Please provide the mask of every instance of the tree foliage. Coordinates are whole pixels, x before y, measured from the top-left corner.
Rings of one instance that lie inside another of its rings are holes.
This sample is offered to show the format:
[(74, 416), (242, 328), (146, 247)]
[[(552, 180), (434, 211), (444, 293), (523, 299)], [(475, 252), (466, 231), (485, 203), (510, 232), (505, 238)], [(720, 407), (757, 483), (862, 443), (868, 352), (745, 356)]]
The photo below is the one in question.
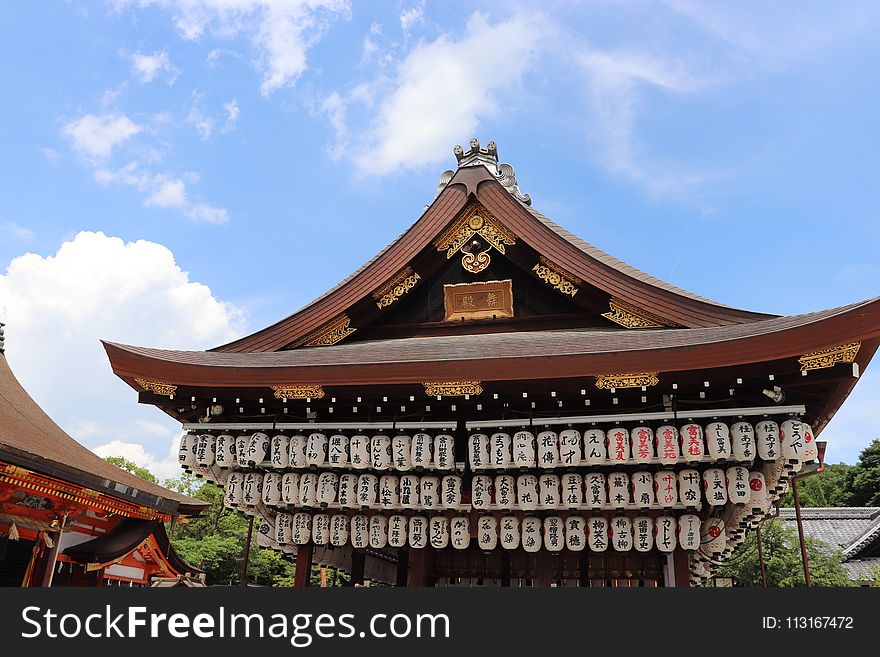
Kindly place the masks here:
[(874, 439), (860, 454), (858, 463), (848, 471), (844, 485), (846, 496), (846, 504), (852, 506), (880, 506), (880, 439)]
[(107, 456), (104, 460), (122, 469), (153, 483), (159, 484), (158, 478), (147, 469), (138, 465), (131, 461), (120, 456)]

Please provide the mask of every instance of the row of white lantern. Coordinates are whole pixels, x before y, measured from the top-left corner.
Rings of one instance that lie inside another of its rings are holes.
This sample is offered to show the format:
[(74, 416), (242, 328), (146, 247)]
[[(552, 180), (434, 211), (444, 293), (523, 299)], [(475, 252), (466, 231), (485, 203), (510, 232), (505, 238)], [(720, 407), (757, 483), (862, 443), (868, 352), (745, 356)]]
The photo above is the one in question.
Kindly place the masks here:
[(471, 434), (468, 445), (469, 463), (474, 470), (528, 467), (551, 468), (582, 465), (593, 466), (629, 463), (646, 464), (658, 461), (662, 464), (691, 463), (703, 461), (706, 456), (715, 461), (752, 462), (758, 457), (765, 461), (784, 460), (796, 463), (813, 460), (819, 456), (811, 428), (798, 420), (790, 419), (780, 425), (770, 420), (761, 421), (755, 426), (742, 420), (729, 425), (719, 421), (709, 423), (705, 428), (693, 423), (684, 424), (679, 430), (669, 425), (660, 426), (656, 431), (647, 426), (636, 427), (631, 430), (619, 426), (606, 430), (595, 428), (581, 432), (572, 428), (558, 432), (547, 430), (536, 434), (525, 430), (510, 434), (502, 432)]
[[(606, 518), (602, 516), (583, 517), (579, 515), (546, 517), (482, 516), (477, 519), (475, 531), (476, 545), (480, 550), (491, 551), (499, 547), (508, 550), (522, 549), (528, 552), (564, 550), (603, 552), (609, 549), (618, 552), (647, 552), (655, 548), (662, 552), (671, 552), (678, 547), (689, 551), (704, 550), (720, 552), (726, 541), (723, 521), (715, 518), (704, 520), (693, 514), (686, 514), (677, 518), (671, 515)], [(309, 514), (301, 512), (296, 514), (278, 513), (274, 520), (263, 520), (271, 532), (272, 542), (279, 546), (315, 544), (341, 547), (350, 544), (355, 548), (427, 548), (442, 549), (450, 546), (462, 550), (471, 547), (471, 520), (467, 517), (380, 515)]]
[[(766, 511), (772, 502), (764, 472), (734, 466), (727, 469), (709, 468), (701, 473), (693, 469), (636, 472), (631, 476), (627, 472), (597, 473), (533, 474), (513, 475), (474, 475), (471, 480), (470, 506), (477, 511), (492, 509), (529, 510), (567, 508), (672, 508), (679, 506), (695, 509), (701, 508), (703, 499), (712, 507), (721, 507), (728, 503)], [(341, 508), (431, 509), (458, 508), (462, 505), (463, 478), (457, 475), (437, 476), (355, 474), (278, 472), (232, 471), (226, 481), (226, 502), (228, 506), (255, 506), (259, 501), (269, 506), (315, 508), (337, 505)]]

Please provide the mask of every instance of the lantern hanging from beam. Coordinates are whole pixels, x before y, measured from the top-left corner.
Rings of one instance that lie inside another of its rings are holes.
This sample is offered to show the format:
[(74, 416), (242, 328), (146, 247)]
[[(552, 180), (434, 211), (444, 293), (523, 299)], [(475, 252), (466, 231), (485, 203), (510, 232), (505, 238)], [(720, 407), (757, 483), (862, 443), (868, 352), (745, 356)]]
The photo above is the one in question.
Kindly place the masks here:
[(598, 552), (603, 552), (607, 549), (609, 541), (609, 528), (607, 519), (601, 516), (593, 516), (588, 519), (588, 531), (587, 540), (591, 551)]
[(513, 437), (513, 458), (514, 466), (518, 468), (530, 468), (535, 467), (536, 462), (535, 445), (535, 435), (529, 431), (522, 430), (515, 433)]
[(531, 474), (525, 474), (517, 477), (517, 482), (516, 486), (517, 492), (517, 502), (520, 509), (529, 511), (537, 509), (538, 503), (538, 480), (536, 476)]
[(358, 434), (352, 436), (349, 442), (349, 455), (351, 467), (355, 469), (366, 469), (370, 467), (372, 463), (372, 459), (370, 451), (370, 438), (363, 434)]
[(483, 433), (474, 433), (469, 437), (468, 444), (469, 463), (472, 470), (482, 470), (489, 467), (491, 461), (490, 456), (490, 451), (489, 436)]
[(640, 508), (649, 508), (655, 504), (655, 483), (653, 474), (648, 471), (638, 471), (633, 474), (632, 479), (633, 503)]
[(583, 461), (585, 465), (592, 466), (604, 465), (607, 460), (606, 439), (606, 435), (604, 431), (595, 427), (584, 432), (583, 436), (584, 456)]
[(562, 466), (567, 467), (580, 466), (582, 459), (582, 439), (581, 434), (577, 429), (570, 428), (564, 430), (559, 434), (560, 454), (560, 462)]
[(632, 524), (629, 518), (625, 516), (616, 516), (611, 523), (611, 529), (609, 533), (610, 539), (615, 550), (619, 552), (629, 552), (633, 547)]
[(731, 440), (731, 448), (734, 459), (739, 462), (749, 462), (753, 461), (756, 455), (755, 432), (753, 427), (749, 422), (739, 421), (732, 424), (730, 428)]
[(411, 459), (412, 443), (412, 439), (409, 435), (403, 434), (398, 434), (393, 437), (392, 442), (392, 462), (394, 469), (403, 472), (409, 471), (412, 467)]
[(749, 474), (747, 468), (740, 466), (734, 466), (727, 469), (726, 475), (728, 500), (735, 505), (746, 505), (749, 501), (750, 496), (749, 479)]
[(292, 536), (292, 515), (287, 513), (277, 513), (275, 519), (275, 534), (274, 541), (280, 545), (289, 545), (293, 543)]
[(328, 450), (327, 462), (330, 467), (337, 468), (349, 466), (349, 441), (348, 437), (342, 434), (337, 433), (330, 436)]
[(313, 508), (318, 506), (317, 493), (318, 475), (314, 473), (302, 473), (300, 479), (300, 484), (299, 501), (301, 506), (305, 508)]
[(306, 459), (308, 467), (321, 467), (325, 464), (328, 451), (328, 439), (326, 435), (319, 432), (309, 434), (307, 445)]
[(506, 510), (513, 509), (516, 503), (515, 478), (511, 475), (500, 475), (495, 477), (494, 481), (495, 503), (498, 508)]
[(461, 503), (462, 489), (462, 477), (455, 475), (448, 475), (443, 477), (441, 482), (442, 492), (442, 505), (446, 508), (450, 509), (459, 507)]
[(264, 504), (271, 506), (277, 505), (281, 502), (282, 490), (282, 486), (283, 474), (269, 471), (265, 474), (263, 479), (262, 500)]
[(351, 532), (351, 544), (356, 549), (362, 549), (369, 546), (369, 519), (366, 515), (358, 514), (352, 517), (350, 522)]
[(375, 514), (370, 517), (369, 526), (369, 544), (372, 549), (381, 549), (385, 548), (388, 542), (388, 521), (387, 517), (381, 514)]
[(297, 545), (305, 545), (309, 543), (311, 539), (311, 517), (308, 513), (302, 512), (298, 512), (293, 515), (292, 542)]
[(547, 430), (539, 433), (537, 437), (537, 452), (538, 466), (547, 469), (551, 469), (560, 466), (559, 439), (557, 432)]
[(651, 463), (654, 458), (654, 444), (655, 440), (654, 433), (648, 426), (638, 426), (632, 430), (631, 434), (632, 446), (632, 455), (635, 462), (642, 464)]
[(803, 462), (810, 462), (818, 459), (818, 447), (811, 426), (805, 423), (802, 423), (804, 441)]
[(519, 521), (517, 517), (512, 515), (502, 516), (500, 520), (500, 531), (499, 535), (502, 548), (509, 550), (517, 549), (520, 545), (520, 540)]
[(496, 548), (498, 541), (498, 524), (496, 518), (490, 515), (479, 516), (478, 523), (478, 530), (477, 535), (479, 548), (484, 551), (491, 551)]
[(196, 446), (198, 439), (198, 435), (193, 433), (184, 433), (181, 437), (179, 445), (179, 463), (186, 468), (191, 468), (197, 464), (196, 453)]
[(306, 459), (307, 437), (301, 434), (297, 434), (290, 437), (288, 448), (289, 467), (294, 468), (306, 468), (308, 464)]
[(679, 500), (678, 495), (677, 476), (675, 472), (671, 470), (661, 470), (654, 475), (654, 487), (658, 504), (664, 508), (671, 508), (677, 504)]
[(247, 468), (248, 466), (247, 459), (248, 461), (248, 451), (251, 435), (240, 435), (235, 438), (237, 466), (241, 468)]
[(449, 520), (444, 516), (432, 516), (429, 521), (429, 539), (431, 547), (435, 549), (442, 549), (448, 546), (449, 540)]
[(705, 429), (705, 436), (709, 457), (716, 461), (726, 461), (731, 455), (731, 450), (730, 431), (728, 425), (723, 422), (717, 421), (708, 424)]
[(509, 433), (502, 432), (497, 432), (490, 435), (491, 461), (492, 468), (501, 469), (505, 469), (511, 467), (512, 463), (512, 439)]
[(411, 465), (417, 472), (430, 466), (433, 462), (433, 443), (432, 438), (429, 434), (422, 432), (418, 432), (412, 437), (411, 448)]
[(250, 506), (255, 506), (262, 498), (262, 481), (263, 477), (262, 473), (256, 472), (248, 472), (244, 478), (244, 482), (242, 500), (245, 505)]
[(607, 435), (607, 443), (608, 463), (614, 465), (624, 464), (630, 461), (630, 438), (628, 429), (619, 426), (608, 430)]
[(217, 436), (215, 450), (215, 464), (224, 468), (234, 468), (237, 464), (237, 460), (235, 456), (235, 437), (230, 434), (221, 434)]
[(243, 503), (243, 484), (244, 474), (239, 472), (232, 472), (227, 480), (225, 496), (225, 506), (228, 508), (233, 508), (238, 505)]
[(564, 520), (565, 532), (565, 543), (567, 548), (572, 551), (578, 552), (583, 550), (586, 544), (586, 523), (583, 517), (579, 515), (571, 515)]
[(727, 541), (724, 522), (720, 517), (706, 518), (702, 523), (701, 532), (701, 550), (707, 553), (714, 555), (720, 554), (726, 549)]
[(678, 519), (678, 541), (681, 548), (688, 551), (696, 551), (700, 546), (700, 540), (701, 522), (699, 516), (692, 514), (683, 514)]
[(349, 518), (344, 514), (334, 514), (331, 519), (330, 544), (336, 547), (341, 547), (346, 545), (349, 540)]
[(400, 506), (405, 509), (415, 509), (420, 507), (420, 484), (418, 475), (407, 474), (409, 475), (403, 475), (400, 479)]
[(286, 469), (289, 465), (289, 437), (283, 434), (276, 434), (271, 438), (270, 445), (270, 466), (274, 469)]
[(451, 541), (453, 548), (461, 550), (467, 549), (470, 544), (470, 529), (469, 518), (466, 516), (455, 516), (450, 520), (451, 537)]
[(692, 509), (699, 509), (701, 506), (701, 477), (699, 472), (694, 469), (683, 469), (678, 472), (679, 498), (680, 502), (687, 508)]
[(410, 548), (421, 549), (426, 547), (428, 543), (428, 521), (426, 517), (422, 516), (410, 516), (408, 523), (408, 540)]
[(357, 490), (357, 501), (361, 509), (367, 509), (376, 506), (378, 497), (379, 485), (379, 480), (377, 476), (372, 474), (363, 474), (358, 477)]
[(247, 463), (248, 467), (262, 467), (270, 465), (269, 457), (270, 455), (270, 440), (267, 434), (260, 432), (255, 432), (249, 439), (247, 455)]
[(330, 516), (324, 513), (320, 513), (313, 516), (312, 521), (312, 526), (311, 530), (312, 536), (312, 542), (318, 545), (326, 545), (329, 543), (330, 535)]
[(759, 457), (765, 461), (772, 461), (780, 459), (781, 455), (781, 450), (779, 442), (779, 425), (775, 422), (771, 420), (762, 420), (755, 425), (755, 435), (757, 452)]
[(679, 436), (678, 432), (674, 426), (664, 425), (657, 429), (655, 437), (657, 455), (662, 465), (673, 465), (677, 463), (679, 459)]
[(604, 474), (597, 472), (588, 472), (585, 477), (585, 482), (587, 498), (587, 503), (591, 509), (602, 509), (607, 503), (607, 499), (606, 478)]
[(318, 505), (322, 508), (326, 508), (336, 501), (339, 485), (339, 477), (335, 473), (329, 472), (324, 472), (319, 475), (317, 486), (317, 499)]
[(668, 515), (661, 515), (656, 517), (654, 521), (655, 527), (655, 544), (658, 550), (667, 553), (671, 552), (675, 549), (677, 542), (676, 538), (677, 528), (676, 517)]
[(287, 472), (282, 477), (281, 492), (282, 490), (281, 499), (282, 503), (289, 506), (299, 506), (300, 474), (295, 472)]
[(582, 475), (575, 473), (568, 473), (562, 476), (562, 501), (561, 506), (571, 509), (578, 509), (583, 502), (583, 493), (584, 481)]
[(719, 468), (708, 468), (703, 473), (703, 482), (706, 500), (710, 506), (722, 506), (727, 503), (728, 499), (725, 476), (724, 471)]
[(345, 473), (339, 476), (338, 500), (340, 507), (344, 509), (355, 509), (359, 507), (357, 495), (358, 487), (358, 475), (351, 473)]
[(421, 507), (425, 509), (435, 509), (441, 507), (441, 486), (439, 477), (429, 475), (421, 477), (419, 485), (421, 490), (420, 497)]
[(370, 446), (372, 465), (373, 469), (381, 471), (388, 470), (391, 466), (392, 457), (391, 452), (391, 440), (389, 436), (383, 434), (373, 435), (370, 442)]
[(474, 509), (479, 511), (487, 509), (490, 505), (491, 501), (491, 494), (492, 478), (486, 475), (473, 475), (471, 482), (471, 504)]
[(541, 548), (542, 544), (542, 523), (540, 518), (532, 516), (526, 516), (522, 522), (521, 543), (524, 550), (530, 553), (538, 552)]
[(632, 521), (633, 529), (633, 544), (635, 549), (640, 552), (648, 552), (653, 548), (654, 538), (654, 523), (653, 518), (646, 516), (638, 516)]
[(618, 509), (626, 507), (630, 502), (630, 478), (625, 472), (617, 471), (612, 473), (608, 476), (609, 500), (611, 506)]
[(560, 503), (560, 479), (558, 475), (552, 474), (543, 474), (539, 476), (539, 484), (540, 502), (541, 508), (548, 509), (556, 509)]
[(259, 518), (256, 540), (259, 547), (266, 548), (272, 548), (275, 544), (274, 540), (275, 530), (273, 518)]
[(547, 550), (551, 552), (557, 552), (562, 550), (565, 544), (564, 529), (564, 522), (562, 518), (558, 516), (549, 516), (544, 518), (543, 527), (544, 531), (543, 542)]
[(770, 499), (767, 493), (766, 485), (764, 475), (761, 471), (754, 470), (749, 472), (749, 480), (750, 496), (749, 503), (753, 514), (765, 515), (769, 510), (770, 506)]
[(438, 434), (434, 440), (434, 467), (440, 470), (449, 470), (453, 469), (455, 460), (454, 445), (454, 440), (453, 436), (446, 434)]
[(383, 475), (379, 481), (379, 507), (386, 510), (395, 510), (400, 509), (400, 485), (398, 476), (388, 475)]
[(216, 456), (216, 437), (209, 433), (204, 433), (199, 435), (196, 450), (196, 464), (202, 467), (209, 467), (214, 465)]
[(702, 461), (705, 451), (702, 426), (694, 423), (687, 423), (680, 428), (681, 447), (685, 462), (690, 463)]
[(796, 465), (802, 463), (804, 459), (805, 440), (803, 423), (795, 419), (789, 419), (781, 423), (779, 433), (781, 448), (783, 457), (789, 464)]

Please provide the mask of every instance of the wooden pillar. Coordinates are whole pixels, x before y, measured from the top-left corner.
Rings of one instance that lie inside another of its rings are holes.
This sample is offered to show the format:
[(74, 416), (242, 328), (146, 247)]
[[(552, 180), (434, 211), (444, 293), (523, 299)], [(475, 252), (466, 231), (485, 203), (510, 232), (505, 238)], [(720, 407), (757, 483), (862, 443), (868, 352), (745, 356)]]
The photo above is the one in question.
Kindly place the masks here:
[(587, 548), (578, 553), (578, 562), (579, 566), (578, 570), (579, 574), (579, 586), (584, 587), (590, 587), (589, 566), (589, 553)]
[(511, 579), (511, 568), (510, 551), (502, 549), (501, 552), (501, 587), (510, 587)]
[(535, 584), (538, 587), (548, 587), (551, 585), (553, 572), (552, 571), (553, 562), (549, 551), (542, 549), (536, 553), (536, 566), (537, 574)]
[(247, 587), (247, 575), (252, 538), (254, 519), (254, 515), (249, 518), (248, 530), (243, 554), (240, 578), (240, 585)]
[(307, 544), (298, 546), (295, 572), (293, 586), (298, 588), (310, 586), (310, 579), (313, 553), (315, 544), (309, 543)]
[(664, 583), (668, 587), (690, 588), (690, 584), (689, 561), (687, 552), (680, 548), (676, 548), (673, 552), (666, 555), (667, 569), (667, 575)]
[(59, 552), (61, 532), (54, 532), (49, 535), (54, 543), (53, 547), (49, 549), (46, 558), (45, 569), (42, 577), (41, 586), (46, 588), (51, 587), (52, 582)]
[(395, 587), (407, 587), (408, 583), (409, 557), (411, 551), (407, 549), (398, 549), (398, 556), (396, 578)]
[(363, 586), (364, 582), (365, 552), (361, 549), (357, 549), (352, 551), (351, 581), (351, 585), (354, 586), (356, 585)]
[(411, 550), (408, 559), (408, 571), (407, 586), (415, 588), (420, 587), (425, 587), (427, 584), (427, 558), (428, 548)]

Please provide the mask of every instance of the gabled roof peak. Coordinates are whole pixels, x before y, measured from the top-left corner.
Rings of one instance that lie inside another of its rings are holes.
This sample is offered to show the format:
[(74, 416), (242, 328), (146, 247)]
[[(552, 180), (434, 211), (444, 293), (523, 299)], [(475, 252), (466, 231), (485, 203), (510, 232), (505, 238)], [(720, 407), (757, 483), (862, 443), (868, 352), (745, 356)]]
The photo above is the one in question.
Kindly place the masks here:
[[(481, 147), (478, 139), (474, 138), (470, 141), (469, 150), (465, 151), (461, 145), (456, 145), (453, 150), (458, 163), (458, 169), (467, 167), (483, 165), (488, 169), (509, 193), (520, 202), (527, 206), (531, 206), (531, 197), (527, 194), (523, 194), (519, 188), (513, 167), (505, 163), (499, 164), (497, 148), (495, 141), (489, 141), (485, 149)], [(447, 170), (441, 174), (435, 197), (446, 187), (455, 175), (455, 171)]]

